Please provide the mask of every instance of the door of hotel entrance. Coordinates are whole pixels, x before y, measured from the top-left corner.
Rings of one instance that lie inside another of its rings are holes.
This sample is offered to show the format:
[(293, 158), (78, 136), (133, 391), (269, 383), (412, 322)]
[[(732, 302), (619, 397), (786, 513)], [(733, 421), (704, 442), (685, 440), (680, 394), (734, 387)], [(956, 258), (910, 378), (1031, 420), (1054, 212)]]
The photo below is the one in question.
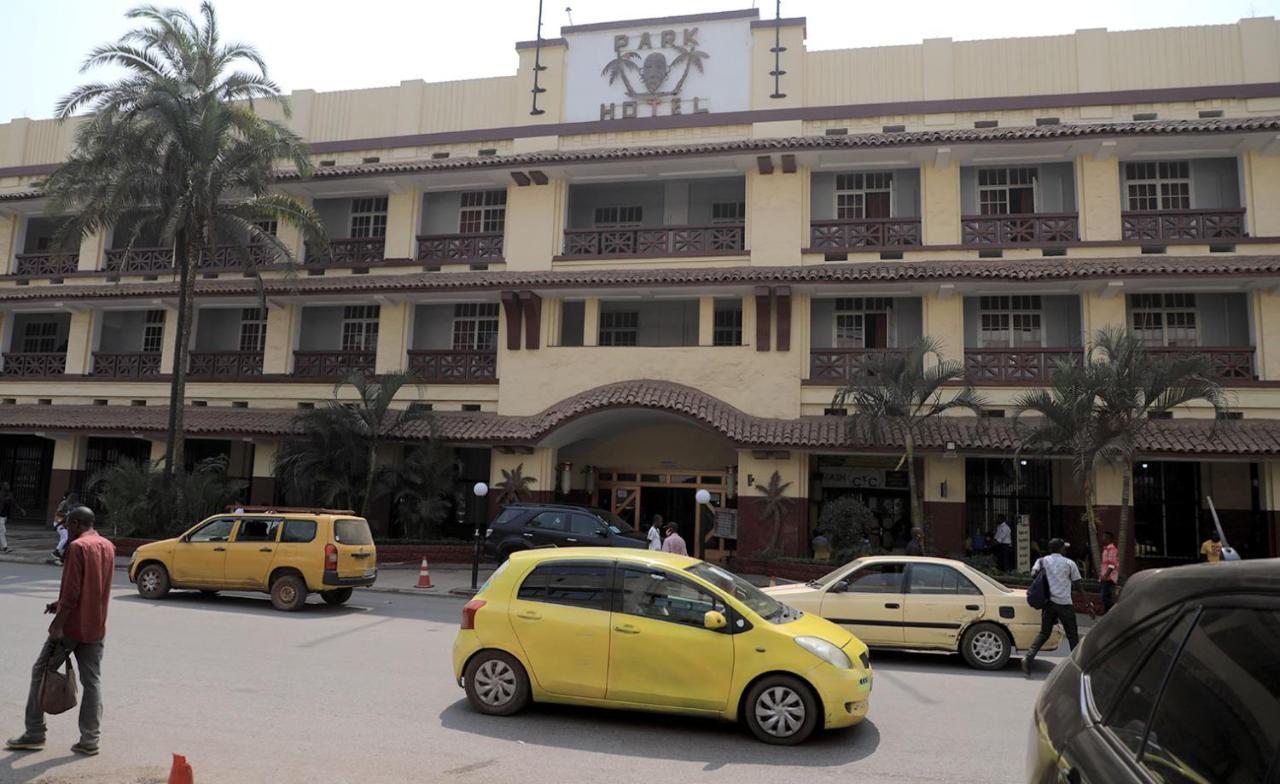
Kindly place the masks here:
[(656, 515), (662, 515), (664, 521), (676, 524), (691, 556), (702, 558), (712, 553), (719, 555), (733, 548), (735, 542), (713, 536), (713, 522), (711, 512), (698, 508), (695, 497), (697, 489), (705, 489), (711, 494), (711, 507), (721, 508), (724, 502), (725, 476), (724, 472), (659, 469), (598, 469), (597, 505), (610, 510), (644, 533)]

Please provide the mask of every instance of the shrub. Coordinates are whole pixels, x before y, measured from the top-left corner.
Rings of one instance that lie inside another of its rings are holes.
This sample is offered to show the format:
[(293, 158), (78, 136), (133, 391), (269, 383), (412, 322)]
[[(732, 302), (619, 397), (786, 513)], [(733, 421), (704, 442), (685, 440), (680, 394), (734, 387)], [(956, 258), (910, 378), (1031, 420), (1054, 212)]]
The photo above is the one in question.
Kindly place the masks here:
[(866, 506), (851, 496), (844, 496), (824, 503), (817, 522), (817, 532), (827, 537), (830, 542), (834, 560), (840, 562), (879, 552), (880, 548), (872, 545), (869, 539), (872, 530), (878, 527), (877, 517)]
[(180, 472), (168, 477), (151, 463), (126, 460), (97, 473), (88, 480), (87, 489), (112, 528), (113, 536), (166, 537), (182, 532), (195, 523), (237, 501), (246, 486), (245, 482), (229, 478), (226, 473), (227, 461), (225, 457), (215, 457), (197, 463), (190, 472)]

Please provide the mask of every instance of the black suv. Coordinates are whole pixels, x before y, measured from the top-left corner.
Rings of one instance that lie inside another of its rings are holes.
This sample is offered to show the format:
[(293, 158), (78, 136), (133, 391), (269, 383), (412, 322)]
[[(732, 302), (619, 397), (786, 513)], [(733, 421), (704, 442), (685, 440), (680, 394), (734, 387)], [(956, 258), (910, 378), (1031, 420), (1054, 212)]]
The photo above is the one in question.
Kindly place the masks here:
[(489, 527), (485, 542), (485, 554), (502, 562), (513, 552), (542, 547), (600, 546), (644, 549), (648, 546), (645, 536), (616, 515), (607, 511), (590, 507), (554, 504), (519, 503), (506, 506)]

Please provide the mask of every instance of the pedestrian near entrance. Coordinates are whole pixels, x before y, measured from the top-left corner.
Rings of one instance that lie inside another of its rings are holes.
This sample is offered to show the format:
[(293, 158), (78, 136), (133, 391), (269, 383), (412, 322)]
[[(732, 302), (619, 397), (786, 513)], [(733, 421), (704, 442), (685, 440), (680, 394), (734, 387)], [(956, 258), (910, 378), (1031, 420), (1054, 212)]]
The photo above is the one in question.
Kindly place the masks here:
[(21, 507), (17, 505), (15, 497), (10, 488), (9, 483), (0, 483), (0, 553), (7, 553), (11, 551), (7, 541), (7, 521), (15, 508), (22, 512)]
[[(1058, 537), (1049, 541), (1050, 553), (1037, 560), (1032, 568), (1033, 578), (1043, 568), (1048, 584), (1049, 600), (1042, 609), (1041, 628), (1021, 662), (1024, 673), (1030, 674), (1036, 656), (1051, 634), (1056, 623), (1061, 623), (1071, 651), (1075, 649), (1079, 642), (1078, 626), (1072, 598), (1072, 589), (1079, 589), (1083, 593), (1081, 572), (1073, 560), (1067, 557), (1068, 543)], [(1096, 615), (1091, 601), (1089, 605), (1091, 617)]]
[(925, 556), (924, 541), (924, 535), (922, 529), (914, 526), (911, 530), (911, 538), (906, 547), (906, 554), (910, 556)]
[(1118, 551), (1112, 534), (1108, 531), (1102, 534), (1103, 545), (1101, 556), (1101, 567), (1099, 575), (1102, 601), (1104, 612), (1108, 612), (1115, 603), (1115, 592), (1118, 581), (1119, 570)]
[(662, 544), (662, 551), (682, 555), (688, 555), (685, 541), (679, 534), (676, 528), (673, 524), (667, 524), (664, 529), (666, 535)]
[(1002, 572), (1010, 572), (1012, 568), (1012, 531), (1006, 519), (1002, 517), (999, 521), (994, 536), (996, 547), (997, 568)]
[(655, 514), (652, 519), (651, 525), (647, 533), (646, 537), (648, 541), (648, 549), (652, 551), (657, 551), (662, 549), (662, 539), (663, 519), (661, 514)]
[(1200, 553), (1202, 560), (1209, 562), (1220, 562), (1222, 559), (1222, 549), (1221, 538), (1216, 530), (1210, 533), (1209, 539), (1203, 542), (1200, 548)]
[(41, 693), (42, 680), (51, 659), (57, 664), (74, 654), (82, 686), (79, 720), (80, 740), (70, 748), (73, 752), (88, 756), (98, 754), (102, 711), (101, 692), (101, 667), (111, 584), (115, 565), (115, 548), (111, 542), (96, 532), (94, 512), (85, 507), (76, 507), (68, 512), (65, 521), (70, 540), (58, 600), (46, 606), (45, 612), (55, 616), (48, 629), (48, 635), (33, 667), (25, 718), (25, 733), (7, 741), (6, 748), (13, 750), (41, 750), (47, 736)]

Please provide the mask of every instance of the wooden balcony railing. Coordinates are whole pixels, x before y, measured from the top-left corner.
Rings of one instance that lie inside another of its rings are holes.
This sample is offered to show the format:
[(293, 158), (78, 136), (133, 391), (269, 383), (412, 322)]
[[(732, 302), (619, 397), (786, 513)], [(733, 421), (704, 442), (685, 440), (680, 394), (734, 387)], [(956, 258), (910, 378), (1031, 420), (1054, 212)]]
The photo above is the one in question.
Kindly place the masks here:
[(1074, 242), (1079, 239), (1077, 214), (1073, 213), (1047, 214), (981, 215), (961, 216), (962, 244), (969, 245), (997, 247), (1020, 245), (1051, 245)]
[(307, 378), (340, 379), (355, 373), (370, 375), (374, 374), (376, 363), (376, 351), (294, 351), (294, 375)]
[(265, 244), (254, 243), (246, 245), (234, 244), (217, 246), (211, 256), (202, 255), (196, 267), (203, 271), (244, 269), (269, 265), (276, 262), (274, 248)]
[(15, 258), (14, 274), (21, 276), (39, 277), (67, 275), (76, 272), (78, 267), (78, 253), (34, 253), (30, 254), (17, 254)]
[(900, 353), (902, 349), (892, 348), (826, 348), (824, 349), (812, 349), (810, 353), (810, 381), (820, 383), (844, 384), (871, 375), (867, 367), (871, 363), (886, 355)]
[(263, 372), (263, 353), (247, 351), (217, 351), (215, 352), (193, 352), (189, 354), (188, 375), (194, 378), (223, 379), (235, 379), (259, 377)]
[(832, 251), (873, 250), (895, 249), (922, 245), (921, 218), (869, 218), (852, 220), (823, 220), (811, 222), (810, 248), (814, 250)]
[(165, 272), (172, 270), (174, 263), (173, 249), (160, 247), (140, 248), (129, 249), (108, 249), (105, 254), (103, 271), (126, 274)]
[(565, 257), (625, 258), (640, 257), (698, 256), (740, 254), (745, 252), (745, 224), (718, 224), (706, 226), (667, 226), (643, 228), (623, 228), (573, 229), (565, 231)]
[(66, 360), (65, 352), (31, 353), (14, 352), (3, 354), (3, 372), (5, 376), (24, 377), (42, 377), (60, 375), (65, 372)]
[(496, 360), (496, 351), (412, 350), (408, 352), (409, 371), (425, 383), (491, 383), (497, 381)]
[(342, 238), (330, 240), (327, 252), (320, 251), (308, 244), (306, 248), (306, 263), (320, 265), (326, 264), (353, 265), (378, 264), (384, 260), (385, 252), (385, 237), (374, 237), (372, 238)]
[(503, 233), (473, 233), (463, 234), (422, 235), (417, 236), (417, 260), (422, 261), (453, 262), (463, 262), (475, 260), (501, 260), (503, 256)]
[(1254, 366), (1255, 346), (1238, 346), (1234, 347), (1150, 347), (1145, 350), (1153, 356), (1173, 357), (1178, 356), (1203, 356), (1210, 365), (1212, 374), (1220, 381), (1251, 381), (1257, 378)]
[(97, 352), (93, 355), (92, 374), (96, 376), (119, 378), (136, 378), (160, 375), (161, 356), (160, 352)]
[(1121, 213), (1123, 238), (1128, 240), (1196, 240), (1231, 239), (1245, 237), (1245, 208), (1226, 209), (1167, 210), (1163, 211), (1126, 211)]
[(1048, 383), (1052, 373), (1059, 363), (1066, 362), (1078, 365), (1084, 361), (1083, 348), (992, 348), (988, 349), (965, 349), (966, 378), (973, 384), (1005, 384)]

